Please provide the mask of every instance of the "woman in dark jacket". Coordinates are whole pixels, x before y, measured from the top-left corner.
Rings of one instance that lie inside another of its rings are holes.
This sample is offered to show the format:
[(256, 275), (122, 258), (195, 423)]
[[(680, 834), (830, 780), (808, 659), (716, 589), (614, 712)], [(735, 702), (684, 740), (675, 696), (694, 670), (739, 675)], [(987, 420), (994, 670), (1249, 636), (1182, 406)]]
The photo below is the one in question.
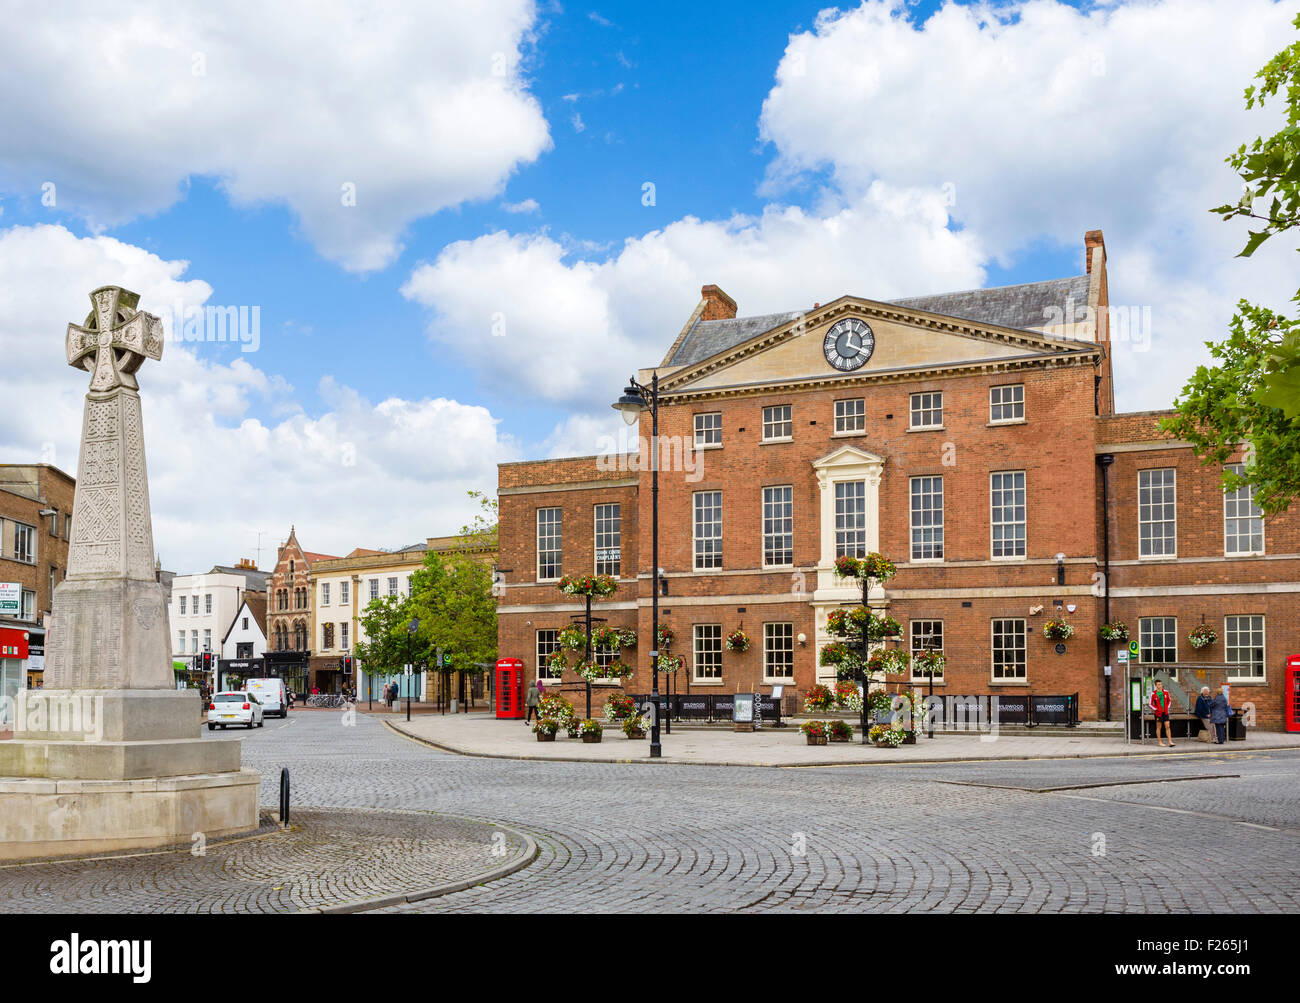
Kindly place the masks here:
[(1228, 718), (1232, 713), (1226, 696), (1220, 691), (1213, 699), (1210, 706), (1210, 718), (1216, 729), (1217, 744), (1224, 744), (1226, 740)]
[(1200, 721), (1202, 728), (1196, 739), (1201, 742), (1210, 743), (1214, 741), (1214, 730), (1210, 717), (1211, 711), (1210, 690), (1209, 686), (1203, 686), (1196, 702), (1194, 710), (1195, 715)]

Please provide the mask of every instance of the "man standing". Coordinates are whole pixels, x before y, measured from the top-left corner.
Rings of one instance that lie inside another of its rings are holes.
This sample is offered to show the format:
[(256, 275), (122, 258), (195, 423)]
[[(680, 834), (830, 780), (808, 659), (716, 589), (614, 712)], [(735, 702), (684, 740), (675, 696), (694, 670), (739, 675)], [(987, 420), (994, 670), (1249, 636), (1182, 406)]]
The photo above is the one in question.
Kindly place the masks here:
[(1154, 714), (1156, 735), (1159, 745), (1163, 747), (1165, 743), (1161, 735), (1161, 729), (1163, 726), (1165, 736), (1169, 738), (1168, 747), (1173, 747), (1170, 719), (1171, 695), (1164, 687), (1163, 681), (1157, 680), (1150, 699), (1150, 705)]
[(1225, 694), (1220, 690), (1214, 697), (1210, 707), (1210, 718), (1216, 729), (1216, 744), (1225, 744), (1227, 735), (1227, 721), (1232, 712)]
[(1214, 729), (1210, 718), (1211, 708), (1210, 687), (1203, 686), (1196, 702), (1194, 712), (1196, 716), (1200, 721), (1202, 728), (1197, 737), (1198, 741), (1206, 743), (1214, 742)]

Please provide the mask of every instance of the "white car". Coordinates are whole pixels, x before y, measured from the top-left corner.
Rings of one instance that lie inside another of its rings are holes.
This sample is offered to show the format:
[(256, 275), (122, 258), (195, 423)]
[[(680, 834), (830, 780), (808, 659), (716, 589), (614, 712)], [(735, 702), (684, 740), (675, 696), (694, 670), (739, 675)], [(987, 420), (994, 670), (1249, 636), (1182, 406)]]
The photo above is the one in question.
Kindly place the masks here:
[(207, 719), (208, 730), (214, 730), (218, 725), (223, 729), (231, 725), (242, 725), (248, 728), (263, 727), (264, 721), (264, 713), (263, 708), (256, 695), (245, 691), (227, 691), (214, 694), (209, 704)]

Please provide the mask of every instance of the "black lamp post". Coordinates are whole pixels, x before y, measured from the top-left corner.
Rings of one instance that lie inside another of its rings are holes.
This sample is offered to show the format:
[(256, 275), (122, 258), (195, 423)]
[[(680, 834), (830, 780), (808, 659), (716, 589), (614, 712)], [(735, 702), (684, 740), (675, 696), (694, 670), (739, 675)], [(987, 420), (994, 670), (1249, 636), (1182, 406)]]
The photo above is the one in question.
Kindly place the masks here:
[(862, 587), (861, 603), (864, 613), (864, 619), (861, 630), (861, 667), (862, 685), (861, 736), (861, 744), (871, 744), (868, 737), (869, 729), (869, 695), (870, 673), (868, 665), (868, 656), (870, 613), (868, 603), (868, 595), (870, 579), (864, 575), (861, 579)]
[(655, 710), (650, 742), (650, 758), (661, 758), (659, 689), (658, 685), (658, 619), (659, 615), (658, 560), (658, 478), (659, 466), (658, 443), (658, 414), (659, 408), (658, 377), (657, 372), (652, 375), (649, 388), (631, 378), (623, 394), (612, 406), (623, 414), (624, 420), (630, 425), (639, 421), (642, 411), (648, 408), (652, 418), (652, 431), (650, 443), (650, 456), (652, 476), (652, 567), (651, 580), (652, 602), (652, 640), (650, 654), (652, 673), (652, 687), (651, 700)]
[(411, 717), (411, 692), (414, 679), (414, 663), (411, 649), (413, 638), (419, 627), (419, 618), (412, 618), (407, 626), (408, 640), (408, 658), (407, 663), (411, 670), (411, 675), (407, 677), (406, 719), (409, 723)]

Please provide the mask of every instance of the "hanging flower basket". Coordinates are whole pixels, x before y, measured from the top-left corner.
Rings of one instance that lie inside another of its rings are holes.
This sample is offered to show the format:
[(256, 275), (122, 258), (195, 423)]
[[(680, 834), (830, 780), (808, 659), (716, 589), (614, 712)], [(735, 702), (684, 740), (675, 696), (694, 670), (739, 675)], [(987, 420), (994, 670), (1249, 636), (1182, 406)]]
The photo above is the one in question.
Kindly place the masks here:
[(926, 676), (942, 676), (946, 662), (943, 652), (939, 650), (927, 650), (916, 653), (912, 661), (914, 673)]
[(836, 705), (839, 710), (860, 713), (862, 709), (862, 698), (861, 691), (857, 683), (849, 681), (841, 681), (836, 684), (835, 691)]
[(846, 555), (835, 559), (835, 569), (838, 576), (846, 578), (869, 578), (883, 583), (896, 575), (896, 568), (894, 564), (876, 551), (859, 558)]
[(910, 654), (900, 649), (878, 648), (868, 657), (867, 668), (870, 673), (875, 674), (896, 675), (906, 672), (910, 662)]
[(561, 648), (570, 651), (580, 651), (585, 649), (587, 644), (587, 636), (584, 630), (576, 625), (570, 625), (560, 630), (557, 640)]
[(850, 608), (842, 608), (829, 611), (827, 618), (827, 631), (833, 635), (841, 637), (853, 635), (859, 635), (863, 627), (870, 619), (870, 613), (863, 606), (855, 606)]
[(617, 589), (617, 582), (610, 575), (588, 575), (586, 576), (564, 576), (557, 585), (561, 592), (568, 595), (602, 597), (612, 595)]
[(568, 667), (568, 665), (563, 654), (557, 651), (548, 658), (546, 665), (549, 673), (556, 677), (559, 678)]
[(823, 647), (819, 655), (819, 663), (824, 666), (829, 665), (840, 665), (854, 654), (847, 644), (841, 641), (834, 641)]
[(820, 713), (833, 710), (836, 702), (835, 694), (827, 687), (816, 683), (806, 691), (804, 705), (806, 713)]
[(873, 614), (868, 622), (868, 639), (874, 641), (899, 637), (902, 631), (902, 627), (898, 621), (887, 615), (877, 616)]
[(661, 624), (658, 628), (657, 633), (658, 648), (663, 649), (671, 646), (675, 635), (673, 631), (670, 627)]
[(628, 720), (636, 715), (635, 703), (631, 696), (620, 691), (611, 695), (604, 704), (604, 711), (606, 719), (612, 722), (619, 722)]
[(1212, 645), (1217, 641), (1217, 633), (1211, 625), (1201, 623), (1190, 632), (1188, 639), (1194, 648), (1199, 650)]
[(619, 637), (619, 642), (618, 646), (622, 648), (629, 648), (636, 647), (637, 643), (637, 634), (635, 629), (629, 628), (623, 628), (618, 631)]
[(618, 629), (605, 625), (599, 625), (592, 628), (591, 641), (593, 648), (600, 648), (617, 650), (621, 645), (621, 633)]
[(1130, 636), (1128, 627), (1122, 622), (1116, 622), (1112, 623), (1104, 624), (1099, 628), (1099, 634), (1102, 639), (1109, 642), (1114, 641), (1124, 641), (1129, 639)]
[(1074, 635), (1074, 627), (1065, 620), (1052, 619), (1044, 623), (1043, 634), (1046, 639), (1054, 641), (1067, 641)]
[(729, 634), (726, 639), (725, 644), (728, 651), (739, 653), (743, 653), (749, 649), (751, 642), (747, 634), (742, 629), (737, 629)]
[(667, 673), (673, 673), (679, 670), (683, 665), (683, 659), (679, 656), (674, 656), (664, 653), (659, 655), (658, 662), (659, 671)]
[(541, 698), (538, 709), (539, 721), (549, 720), (557, 724), (557, 728), (566, 726), (570, 721), (574, 720), (574, 711), (573, 704), (565, 698), (555, 695), (546, 695)]
[(800, 726), (800, 730), (806, 737), (808, 745), (815, 746), (827, 745), (830, 734), (830, 722), (815, 720), (806, 722)]

